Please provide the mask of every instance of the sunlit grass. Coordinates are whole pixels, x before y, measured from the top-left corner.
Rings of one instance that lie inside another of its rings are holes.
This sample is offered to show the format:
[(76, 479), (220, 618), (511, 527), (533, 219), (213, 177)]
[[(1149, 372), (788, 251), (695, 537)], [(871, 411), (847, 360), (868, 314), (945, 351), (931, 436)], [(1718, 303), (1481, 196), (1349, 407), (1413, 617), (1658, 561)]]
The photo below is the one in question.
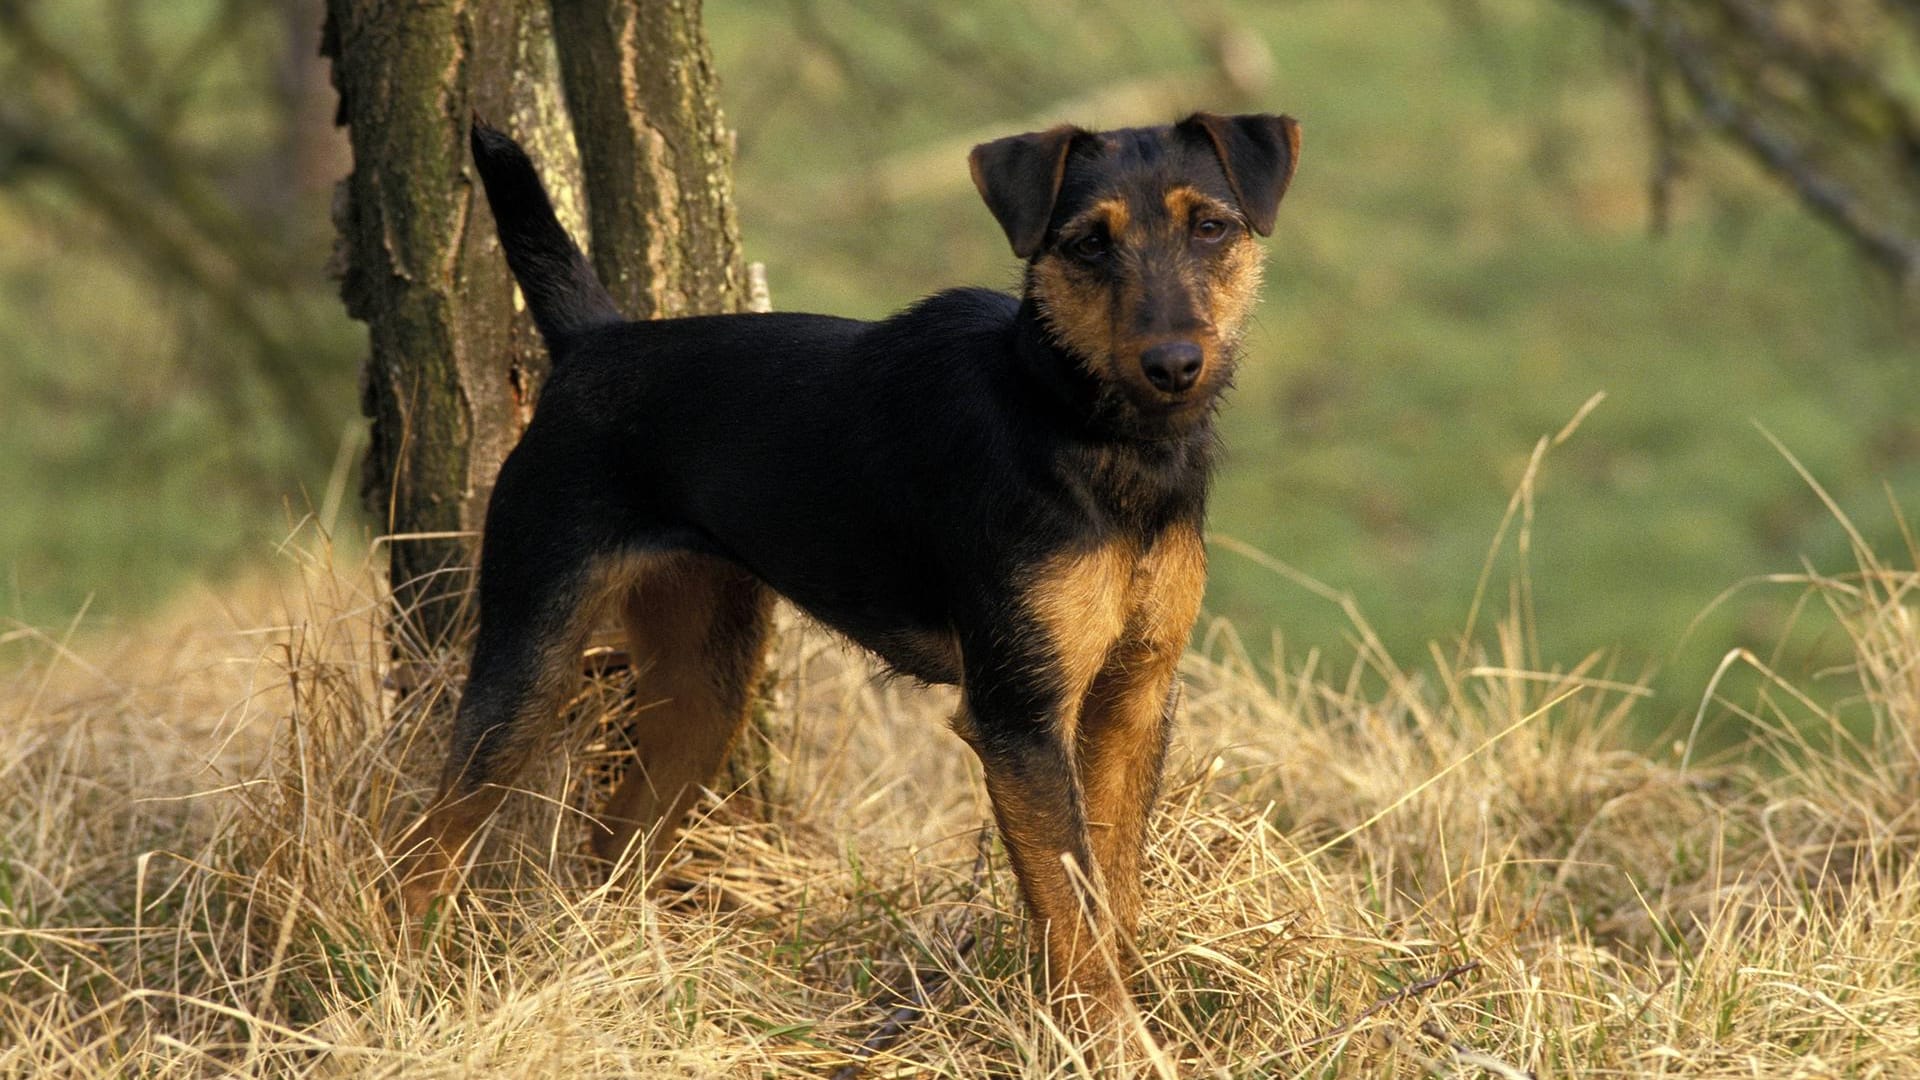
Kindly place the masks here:
[[(764, 820), (711, 801), (650, 894), (603, 883), (578, 852), (609, 718), (625, 706), (618, 684), (586, 685), (563, 745), (488, 833), (469, 897), (417, 925), (398, 920), (388, 902), (384, 842), (420, 808), (439, 755), (440, 726), (425, 715), (456, 688), (459, 672), (442, 672), (405, 703), (386, 686), (376, 578), (308, 536), (291, 571), (187, 603), (134, 634), (75, 653), (54, 636), (15, 630), (6, 644), (30, 659), (0, 703), (0, 1075), (562, 1075), (820, 1076), (864, 1060), (871, 1075), (1072, 1076), (1081, 1058), (1033, 997), (1034, 960), (1006, 861), (981, 833), (989, 817), (972, 759), (943, 727), (953, 696), (873, 679), (865, 661), (798, 620), (784, 620), (774, 652), (772, 804)], [(1853, 570), (1799, 580), (1843, 631), (1857, 692), (1845, 717), (1768, 675), (1764, 656), (1730, 657), (1768, 688), (1724, 703), (1745, 713), (1765, 761), (1717, 762), (1682, 739), (1660, 760), (1624, 748), (1643, 693), (1596, 660), (1564, 672), (1537, 669), (1520, 582), (1492, 581), (1481, 633), (1413, 658), (1369, 650), (1351, 671), (1307, 653), (1272, 669), (1223, 622), (1204, 627), (1186, 664), (1185, 719), (1151, 842), (1138, 1000), (1163, 1066), (1185, 1076), (1794, 1074), (1879, 1075), (1920, 1054), (1915, 798), (1920, 795), (1920, 578), (1860, 546)], [(1529, 529), (1524, 487), (1509, 527)], [(1353, 608), (1357, 640), (1378, 638)]]

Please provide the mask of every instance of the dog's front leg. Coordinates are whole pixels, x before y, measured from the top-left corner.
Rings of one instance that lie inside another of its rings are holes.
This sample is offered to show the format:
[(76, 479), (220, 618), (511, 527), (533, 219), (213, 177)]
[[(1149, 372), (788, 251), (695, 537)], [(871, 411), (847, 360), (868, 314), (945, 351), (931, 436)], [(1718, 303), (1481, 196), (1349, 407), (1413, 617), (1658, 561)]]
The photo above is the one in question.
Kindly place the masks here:
[(1127, 624), (1088, 691), (1076, 730), (1077, 768), (1095, 855), (1120, 948), (1131, 946), (1139, 914), (1141, 866), (1152, 808), (1158, 794), (1178, 696), (1177, 665), (1189, 639), (1205, 586), (1206, 553), (1197, 527), (1169, 528), (1142, 557), (1134, 571)]
[(1134, 665), (1118, 664), (1101, 674), (1088, 696), (1076, 749), (1081, 790), (1093, 849), (1124, 970), (1132, 971), (1133, 941), (1139, 918), (1142, 865), (1149, 819), (1158, 793), (1178, 695), (1172, 662), (1155, 660)]
[(980, 758), (997, 823), (1026, 900), (1044, 936), (1049, 991), (1061, 1019), (1082, 1031), (1109, 1029), (1126, 1007), (1126, 995), (1115, 957), (1113, 928), (1089, 831), (1076, 742), (1086, 693), (1124, 628), (1135, 560), (1123, 545), (1107, 544), (1058, 552), (1022, 574), (1017, 596), (983, 611), (978, 624), (962, 635), (965, 704), (955, 726)]
[(969, 703), (957, 726), (982, 763), (995, 818), (1024, 897), (1043, 935), (1049, 995), (1061, 1017), (1074, 1027), (1096, 1031), (1106, 1027), (1123, 1007), (1125, 993), (1114, 959), (1111, 924), (1106, 915), (1074, 763), (1070, 720), (1060, 714), (1042, 721), (1030, 715), (1010, 715), (979, 706), (969, 686)]

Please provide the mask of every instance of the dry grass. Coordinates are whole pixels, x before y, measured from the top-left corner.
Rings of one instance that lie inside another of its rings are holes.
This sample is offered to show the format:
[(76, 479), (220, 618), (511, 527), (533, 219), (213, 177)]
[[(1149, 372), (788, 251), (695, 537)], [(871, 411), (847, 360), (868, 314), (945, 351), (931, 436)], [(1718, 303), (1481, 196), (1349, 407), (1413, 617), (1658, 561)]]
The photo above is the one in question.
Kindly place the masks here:
[[(473, 900), (428, 927), (402, 925), (385, 904), (382, 843), (421, 805), (437, 754), (432, 727), (382, 689), (373, 574), (337, 570), (319, 544), (288, 590), (247, 585), (76, 656), (49, 637), (16, 631), (5, 648), (24, 657), (0, 703), (0, 1075), (822, 1076), (846, 1067), (891, 1014), (901, 1037), (866, 1063), (871, 1076), (1073, 1076), (1077, 1059), (1032, 1000), (1032, 958), (1003, 857), (978, 842), (987, 809), (969, 755), (942, 727), (951, 697), (871, 679), (865, 663), (796, 622), (779, 637), (773, 823), (718, 807), (687, 836), (666, 888), (644, 898), (599, 886), (580, 858), (577, 813), (597, 771), (591, 716), (618, 710), (619, 687), (589, 686), (570, 741), (489, 834)], [(1484, 648), (1438, 650), (1415, 671), (1373, 652), (1359, 671), (1329, 679), (1308, 660), (1275, 681), (1219, 626), (1203, 636), (1187, 665), (1186, 723), (1153, 840), (1141, 1002), (1170, 1070), (1189, 1076), (1583, 1075), (1893, 1076), (1920, 1061), (1920, 636), (1914, 576), (1862, 552), (1857, 574), (1800, 581), (1852, 639), (1862, 693), (1836, 713), (1778, 684), (1746, 703), (1760, 752), (1744, 764), (1655, 759), (1619, 747), (1637, 692), (1595, 674), (1531, 672), (1524, 618), (1508, 618)], [(927, 1016), (900, 1008), (926, 987)]]

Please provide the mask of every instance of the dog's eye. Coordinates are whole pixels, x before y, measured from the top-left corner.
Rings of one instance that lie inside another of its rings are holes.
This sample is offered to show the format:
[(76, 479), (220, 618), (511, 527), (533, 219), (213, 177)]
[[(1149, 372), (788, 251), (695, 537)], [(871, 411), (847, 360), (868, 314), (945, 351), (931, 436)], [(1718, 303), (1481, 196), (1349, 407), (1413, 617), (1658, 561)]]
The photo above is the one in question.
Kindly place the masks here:
[(1084, 236), (1068, 244), (1068, 251), (1077, 258), (1088, 261), (1096, 261), (1104, 257), (1108, 251), (1108, 241), (1101, 235), (1096, 233)]
[(1226, 221), (1215, 218), (1207, 218), (1196, 222), (1192, 231), (1195, 238), (1204, 242), (1215, 242), (1225, 237), (1229, 231), (1229, 226)]

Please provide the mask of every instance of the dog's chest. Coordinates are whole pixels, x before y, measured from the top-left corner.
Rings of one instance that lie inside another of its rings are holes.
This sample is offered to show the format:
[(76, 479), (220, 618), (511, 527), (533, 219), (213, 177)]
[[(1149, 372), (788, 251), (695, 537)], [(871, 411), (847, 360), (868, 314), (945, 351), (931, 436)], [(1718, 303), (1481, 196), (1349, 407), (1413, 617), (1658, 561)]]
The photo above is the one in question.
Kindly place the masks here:
[(960, 646), (954, 628), (954, 606), (945, 577), (934, 565), (909, 566), (878, 551), (869, 551), (870, 560), (862, 567), (843, 566), (832, 576), (806, 573), (764, 577), (786, 598), (823, 623), (879, 657), (896, 672), (932, 684), (957, 684), (962, 674)]
[(895, 672), (931, 684), (958, 684), (963, 676), (962, 655), (957, 635), (946, 629), (906, 628), (871, 635), (869, 640), (859, 642), (880, 658)]

